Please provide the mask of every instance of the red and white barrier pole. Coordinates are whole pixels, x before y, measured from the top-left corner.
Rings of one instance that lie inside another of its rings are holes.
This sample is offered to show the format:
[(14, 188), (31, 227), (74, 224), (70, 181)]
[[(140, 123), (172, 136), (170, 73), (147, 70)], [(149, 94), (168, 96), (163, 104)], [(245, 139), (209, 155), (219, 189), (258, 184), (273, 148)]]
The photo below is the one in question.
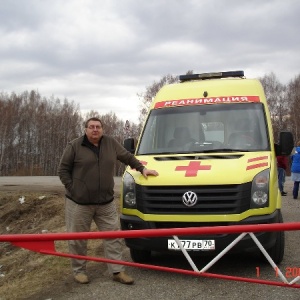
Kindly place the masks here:
[[(75, 258), (99, 262), (119, 264), (130, 266), (150, 269), (178, 273), (189, 275), (215, 278), (229, 280), (233, 280), (254, 283), (281, 286), (285, 287), (300, 288), (300, 284), (295, 283), (300, 279), (300, 275), (290, 282), (288, 282), (279, 269), (274, 263), (253, 233), (258, 232), (281, 231), (291, 231), (300, 230), (300, 222), (294, 222), (290, 223), (261, 224), (253, 225), (237, 225), (227, 226), (179, 228), (168, 229), (115, 231), (99, 232), (61, 233), (21, 234), (0, 235), (0, 242), (8, 242), (16, 246), (24, 248), (44, 254), (71, 258)], [(164, 236), (173, 236), (179, 246), (190, 263), (194, 271), (143, 264), (131, 262), (111, 260), (110, 259), (75, 255), (56, 251), (54, 242), (60, 240), (93, 239), (127, 238), (150, 237), (161, 237)], [(273, 268), (277, 269), (279, 275), (283, 282), (271, 281), (218, 274), (204, 272), (223, 255), (227, 252), (247, 234), (250, 235), (259, 248), (270, 262)], [(206, 234), (219, 234), (226, 233), (230, 234), (237, 233), (241, 234), (215, 258), (205, 267), (200, 272), (191, 260), (186, 250), (182, 246), (177, 237), (183, 235), (188, 236)]]

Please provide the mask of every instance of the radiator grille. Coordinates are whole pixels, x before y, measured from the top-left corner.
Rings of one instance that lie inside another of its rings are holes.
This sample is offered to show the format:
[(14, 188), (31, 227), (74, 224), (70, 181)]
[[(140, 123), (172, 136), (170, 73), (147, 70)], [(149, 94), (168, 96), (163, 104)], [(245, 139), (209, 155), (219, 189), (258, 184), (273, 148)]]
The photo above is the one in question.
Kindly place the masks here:
[[(251, 183), (247, 183), (240, 185), (227, 185), (217, 186), (219, 185), (201, 186), (142, 186), (138, 185), (136, 186), (138, 210), (146, 214), (176, 214), (193, 215), (197, 214), (201, 215), (214, 214), (239, 214), (249, 209), (250, 207), (251, 187)], [(183, 204), (182, 198), (183, 194), (188, 191), (196, 192), (198, 199), (196, 205), (189, 207)]]

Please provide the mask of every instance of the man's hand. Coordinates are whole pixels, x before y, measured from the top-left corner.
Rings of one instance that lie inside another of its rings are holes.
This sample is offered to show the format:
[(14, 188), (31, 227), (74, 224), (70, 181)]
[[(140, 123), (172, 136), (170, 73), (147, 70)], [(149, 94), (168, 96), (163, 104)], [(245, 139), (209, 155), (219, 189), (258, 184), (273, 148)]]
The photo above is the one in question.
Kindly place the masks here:
[(155, 170), (150, 170), (145, 167), (142, 172), (142, 175), (145, 176), (143, 177), (147, 179), (148, 175), (154, 176), (158, 176), (160, 174)]

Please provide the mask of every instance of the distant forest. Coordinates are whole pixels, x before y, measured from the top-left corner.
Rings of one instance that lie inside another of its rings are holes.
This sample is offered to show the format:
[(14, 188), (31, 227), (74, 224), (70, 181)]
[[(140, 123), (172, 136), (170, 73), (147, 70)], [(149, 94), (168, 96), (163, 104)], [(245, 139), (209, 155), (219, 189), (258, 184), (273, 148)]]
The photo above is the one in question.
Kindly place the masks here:
[[(121, 120), (113, 113), (102, 115), (95, 111), (82, 115), (78, 106), (66, 99), (63, 101), (53, 98), (48, 99), (44, 98), (36, 91), (31, 91), (17, 95), (13, 93), (10, 95), (0, 93), (0, 176), (53, 176), (57, 175), (57, 170), (60, 158), (64, 149), (69, 141), (83, 134), (84, 130), (84, 121), (88, 118), (94, 116), (98, 117), (103, 121), (105, 133), (114, 137), (122, 144), (125, 136), (138, 136), (138, 125), (131, 123), (128, 131), (124, 131), (124, 121)], [(120, 162), (115, 169), (116, 175), (121, 175), (124, 170), (124, 166)]]
[[(114, 137), (122, 144), (124, 139), (129, 136), (138, 138), (151, 101), (157, 92), (163, 85), (178, 81), (177, 77), (167, 75), (145, 89), (144, 94), (138, 95), (141, 101), (140, 118), (139, 125), (129, 121), (130, 127), (126, 131), (124, 121), (120, 119), (112, 112), (102, 115), (93, 110), (86, 114), (82, 114), (78, 105), (67, 99), (60, 99), (52, 97), (48, 99), (41, 96), (37, 91), (26, 91), (18, 95), (14, 91), (10, 94), (0, 93), (0, 176), (56, 176), (59, 161), (67, 142), (83, 134), (83, 122), (91, 116), (97, 116), (103, 121), (105, 133)], [(288, 130), (293, 133), (295, 142), (300, 140), (300, 74), (285, 85), (279, 82), (275, 74), (271, 73), (259, 79), (264, 87), (271, 115), (275, 141), (281, 130)], [(124, 166), (120, 163), (116, 166), (115, 175), (120, 176), (124, 171)]]

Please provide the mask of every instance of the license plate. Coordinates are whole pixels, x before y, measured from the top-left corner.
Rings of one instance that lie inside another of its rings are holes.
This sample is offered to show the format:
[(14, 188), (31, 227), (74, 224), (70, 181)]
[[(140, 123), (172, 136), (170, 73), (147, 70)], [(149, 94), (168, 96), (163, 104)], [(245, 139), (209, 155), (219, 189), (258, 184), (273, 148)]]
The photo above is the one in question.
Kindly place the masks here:
[[(184, 249), (189, 250), (215, 250), (215, 240), (180, 240), (181, 243)], [(179, 247), (174, 239), (169, 239), (168, 242), (168, 249), (171, 250), (180, 250), (180, 247)]]

